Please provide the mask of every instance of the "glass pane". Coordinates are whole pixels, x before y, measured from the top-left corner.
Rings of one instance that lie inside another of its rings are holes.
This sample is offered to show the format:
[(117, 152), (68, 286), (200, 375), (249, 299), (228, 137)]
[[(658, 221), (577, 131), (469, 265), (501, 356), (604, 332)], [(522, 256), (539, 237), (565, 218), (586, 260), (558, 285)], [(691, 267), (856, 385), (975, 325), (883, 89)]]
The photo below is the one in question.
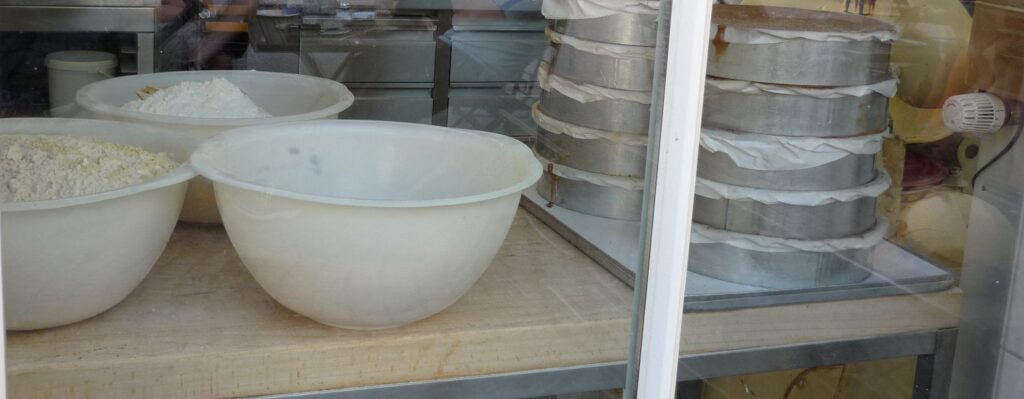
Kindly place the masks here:
[[(911, 397), (1019, 397), (1024, 390), (1008, 372), (1024, 362), (1019, 343), (1024, 332), (1016, 317), (1024, 308), (1012, 302), (1024, 293), (1017, 266), (1022, 183), (1017, 172), (1020, 101), (1024, 99), (1021, 77), (1024, 35), (1024, 3), (1014, 0), (744, 0), (715, 5), (711, 20), (688, 270), (682, 350), (697, 359), (737, 349), (748, 362), (715, 368), (682, 362), (680, 380), (706, 379), (705, 397)], [(918, 357), (894, 370), (869, 361), (909, 357)], [(788, 370), (784, 373), (751, 376), (747, 373)], [(717, 327), (726, 318), (729, 328)]]
[(656, 79), (660, 2), (609, 4), (592, 0), (509, 1), (159, 0), (0, 0), (0, 137), (0, 206), (2, 210), (4, 301), (9, 392), (12, 397), (242, 397), (323, 392), (324, 397), (620, 397), (626, 385), (638, 304), (632, 287), (642, 263), (648, 142), (663, 82)]

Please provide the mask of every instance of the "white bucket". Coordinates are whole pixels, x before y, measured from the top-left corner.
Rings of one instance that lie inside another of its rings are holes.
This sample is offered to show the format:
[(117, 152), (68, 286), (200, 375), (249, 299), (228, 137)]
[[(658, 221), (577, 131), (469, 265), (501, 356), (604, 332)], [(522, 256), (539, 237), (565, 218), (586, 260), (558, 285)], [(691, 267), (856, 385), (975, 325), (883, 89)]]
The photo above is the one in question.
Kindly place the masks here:
[(45, 60), (48, 71), (49, 96), (52, 116), (66, 116), (78, 110), (75, 104), (76, 94), (79, 89), (91, 83), (113, 77), (117, 63), (116, 56), (110, 53), (95, 51), (61, 51), (48, 54)]

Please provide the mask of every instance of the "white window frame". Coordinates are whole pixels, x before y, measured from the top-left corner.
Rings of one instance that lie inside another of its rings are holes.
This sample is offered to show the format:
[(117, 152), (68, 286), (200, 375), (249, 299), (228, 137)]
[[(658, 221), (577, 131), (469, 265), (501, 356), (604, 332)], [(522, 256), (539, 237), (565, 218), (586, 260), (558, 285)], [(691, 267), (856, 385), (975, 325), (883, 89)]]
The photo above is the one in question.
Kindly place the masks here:
[(658, 43), (666, 46), (664, 94), (657, 151), (657, 162), (652, 178), (651, 206), (647, 211), (650, 228), (647, 257), (643, 272), (645, 296), (641, 331), (637, 332), (637, 398), (673, 398), (675, 393), (682, 327), (683, 304), (688, 266), (688, 258), (702, 109), (712, 4), (710, 0), (676, 0), (663, 2), (672, 5), (668, 14), (670, 23), (666, 43)]

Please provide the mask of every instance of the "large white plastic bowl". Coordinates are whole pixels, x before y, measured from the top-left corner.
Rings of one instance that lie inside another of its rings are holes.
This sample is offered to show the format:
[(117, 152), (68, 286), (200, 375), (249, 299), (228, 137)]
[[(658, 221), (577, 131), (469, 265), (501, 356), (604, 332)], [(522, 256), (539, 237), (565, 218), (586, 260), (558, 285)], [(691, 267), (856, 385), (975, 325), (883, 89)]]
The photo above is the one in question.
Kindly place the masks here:
[(510, 228), (522, 191), (539, 180), (542, 169), (526, 145), (502, 135), (415, 124), (373, 121), (324, 121), (244, 128), (228, 132), (201, 145), (190, 159), (197, 172), (213, 181), (225, 227), (245, 266), (272, 297), (292, 310), (328, 325), (356, 329), (381, 329), (418, 321), (443, 310), (463, 295), (489, 266)]
[(146, 276), (162, 252), (176, 223), (188, 182), (195, 174), (186, 161), (194, 144), (172, 132), (148, 126), (105, 121), (42, 118), (38, 119), (0, 119), (0, 134), (58, 134), (137, 146), (152, 152), (163, 152), (184, 164), (159, 178), (111, 191), (65, 199), (0, 204), (2, 215), (2, 260), (5, 327), (9, 330), (31, 330), (69, 324), (97, 315), (122, 301)]
[[(321, 119), (338, 119), (338, 114), (353, 104), (354, 97), (348, 89), (340, 83), (322, 78), (293, 74), (253, 71), (184, 71), (126, 76), (100, 81), (83, 87), (77, 94), (76, 102), (96, 118), (147, 124), (189, 134), (203, 140), (230, 129), (247, 126)], [(146, 86), (164, 88), (186, 81), (205, 81), (221, 76), (236, 85), (257, 104), (273, 116), (269, 118), (193, 118), (155, 114), (121, 109), (123, 105), (138, 98), (136, 92)], [(203, 179), (195, 179), (189, 189), (181, 220), (189, 222), (212, 223), (220, 222), (210, 182)]]

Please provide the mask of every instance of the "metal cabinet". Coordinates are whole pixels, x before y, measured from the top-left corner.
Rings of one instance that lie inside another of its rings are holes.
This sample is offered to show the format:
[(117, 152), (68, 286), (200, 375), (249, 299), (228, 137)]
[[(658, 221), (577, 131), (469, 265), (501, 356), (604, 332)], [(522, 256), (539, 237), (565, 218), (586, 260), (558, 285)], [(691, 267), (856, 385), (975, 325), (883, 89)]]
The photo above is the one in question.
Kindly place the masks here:
[(513, 82), (536, 81), (537, 67), (547, 45), (543, 32), (491, 32), (455, 31), (451, 36), (452, 50), (451, 73), (450, 78), (451, 82)]
[(401, 30), (390, 27), (373, 27), (364, 29), (353, 27), (351, 31), (327, 32), (302, 32), (299, 72), (303, 74), (324, 77), (345, 83), (431, 83), (434, 79), (435, 43), (432, 30)]
[(432, 108), (433, 101), (430, 88), (349, 88), (355, 96), (355, 100), (352, 106), (345, 110), (339, 117), (343, 119), (356, 119), (383, 120), (431, 124)]
[(539, 87), (525, 83), (509, 83), (503, 87), (495, 88), (454, 88), (449, 92), (448, 126), (453, 127), (481, 130), (504, 134), (519, 138), (527, 138), (535, 136), (537, 127), (530, 115), (531, 107), (539, 95)]

